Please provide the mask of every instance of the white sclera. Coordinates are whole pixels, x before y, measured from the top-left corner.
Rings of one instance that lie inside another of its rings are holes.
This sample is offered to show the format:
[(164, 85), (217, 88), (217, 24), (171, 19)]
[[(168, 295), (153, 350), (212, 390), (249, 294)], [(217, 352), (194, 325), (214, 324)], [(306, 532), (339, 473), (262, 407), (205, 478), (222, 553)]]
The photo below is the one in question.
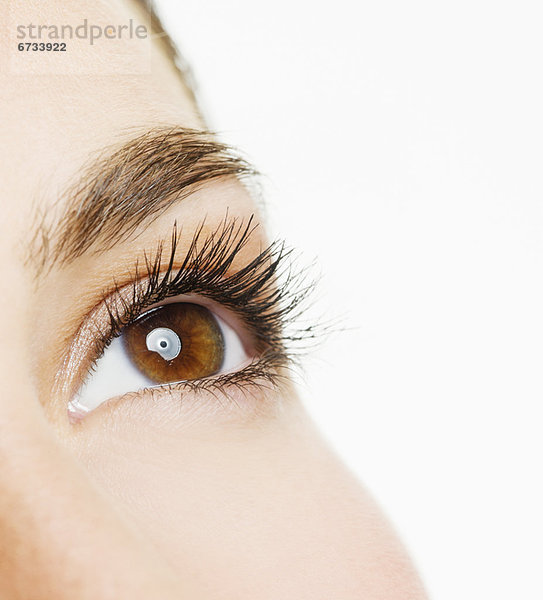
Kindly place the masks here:
[(146, 343), (148, 350), (156, 352), (165, 360), (174, 360), (179, 354), (182, 347), (181, 341), (178, 335), (172, 330), (168, 328), (156, 328), (149, 333), (146, 337)]

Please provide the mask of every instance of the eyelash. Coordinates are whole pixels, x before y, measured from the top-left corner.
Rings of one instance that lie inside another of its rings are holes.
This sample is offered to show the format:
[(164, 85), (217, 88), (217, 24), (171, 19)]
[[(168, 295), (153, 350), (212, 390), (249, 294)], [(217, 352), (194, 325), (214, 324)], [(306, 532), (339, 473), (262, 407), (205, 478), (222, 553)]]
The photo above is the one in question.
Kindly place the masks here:
[(104, 296), (103, 301), (109, 316), (109, 323), (104, 331), (99, 331), (95, 343), (94, 360), (89, 371), (94, 369), (98, 360), (110, 343), (116, 337), (148, 308), (171, 297), (190, 294), (207, 298), (230, 310), (239, 317), (256, 341), (255, 349), (259, 357), (241, 370), (209, 378), (162, 385), (150, 389), (173, 390), (182, 386), (186, 389), (220, 391), (228, 384), (245, 389), (248, 383), (277, 385), (281, 368), (291, 365), (309, 340), (317, 337), (317, 328), (312, 324), (302, 328), (293, 327), (307, 307), (307, 302), (314, 285), (307, 269), (295, 270), (292, 250), (279, 241), (272, 243), (240, 270), (227, 274), (258, 226), (252, 216), (245, 222), (227, 218), (211, 233), (204, 237), (205, 221), (198, 227), (178, 268), (175, 267), (181, 233), (174, 223), (170, 248), (165, 258), (164, 243), (160, 243), (152, 261), (146, 255), (143, 276), (137, 263), (127, 296), (126, 287), (114, 284), (113, 290)]

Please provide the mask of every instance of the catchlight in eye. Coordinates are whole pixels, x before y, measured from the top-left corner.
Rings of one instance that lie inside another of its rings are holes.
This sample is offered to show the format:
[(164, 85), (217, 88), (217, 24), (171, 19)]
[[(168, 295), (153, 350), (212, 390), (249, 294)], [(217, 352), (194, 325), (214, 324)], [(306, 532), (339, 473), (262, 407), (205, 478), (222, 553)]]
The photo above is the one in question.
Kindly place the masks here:
[(165, 360), (173, 360), (179, 355), (182, 345), (178, 335), (172, 329), (160, 327), (152, 330), (146, 337), (146, 345), (148, 350), (156, 352)]

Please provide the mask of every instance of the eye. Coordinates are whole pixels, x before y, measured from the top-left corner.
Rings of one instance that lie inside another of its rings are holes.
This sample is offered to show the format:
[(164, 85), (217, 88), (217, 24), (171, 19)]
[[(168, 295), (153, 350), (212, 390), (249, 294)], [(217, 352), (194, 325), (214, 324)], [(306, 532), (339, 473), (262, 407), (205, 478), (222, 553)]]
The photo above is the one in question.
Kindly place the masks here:
[(120, 336), (115, 337), (96, 363), (94, 371), (89, 376), (68, 407), (73, 417), (80, 417), (97, 407), (108, 399), (145, 388), (180, 382), (207, 378), (238, 369), (250, 358), (240, 338), (234, 329), (207, 307), (200, 304), (185, 302), (173, 302), (149, 310), (121, 330)]

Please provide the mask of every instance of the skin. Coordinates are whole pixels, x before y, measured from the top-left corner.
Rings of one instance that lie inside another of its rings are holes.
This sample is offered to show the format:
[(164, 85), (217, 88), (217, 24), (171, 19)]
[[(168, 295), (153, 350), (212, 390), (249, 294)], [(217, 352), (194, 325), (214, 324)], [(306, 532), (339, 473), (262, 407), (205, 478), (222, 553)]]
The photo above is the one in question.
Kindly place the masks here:
[[(0, 225), (0, 279), (5, 282), (0, 300), (0, 380), (0, 594), (1, 598), (166, 598), (420, 599), (425, 595), (403, 548), (367, 492), (326, 447), (288, 381), (278, 389), (258, 390), (219, 402), (210, 395), (189, 393), (153, 396), (142, 394), (106, 403), (76, 425), (67, 416), (68, 393), (54, 382), (63, 376), (61, 354), (113, 278), (128, 274), (136, 258), (152, 251), (177, 220), (190, 235), (206, 214), (210, 225), (220, 223), (227, 207), (231, 215), (245, 217), (255, 212), (252, 199), (240, 184), (231, 180), (210, 183), (139, 230), (139, 235), (101, 254), (85, 254), (66, 266), (57, 266), (39, 278), (24, 260), (36, 205), (55, 213), (54, 205), (86, 161), (99, 150), (156, 126), (204, 127), (189, 94), (162, 48), (152, 44), (150, 72), (118, 76), (95, 74), (75, 75), (64, 72), (32, 76), (8, 64), (15, 42), (2, 35), (0, 82), (2, 107), (0, 160), (3, 198)], [(138, 17), (137, 7), (120, 2), (89, 3), (69, 2), (72, 20), (123, 22)], [(123, 60), (109, 45), (76, 45), (63, 57), (67, 71), (89, 61)], [(18, 23), (66, 21), (64, 2), (42, 0), (39, 18), (22, 2), (15, 7)], [(266, 236), (261, 228), (239, 260), (256, 255)], [(121, 45), (136, 64), (146, 59), (142, 45)], [(24, 59), (39, 71), (44, 57), (30, 52)]]

